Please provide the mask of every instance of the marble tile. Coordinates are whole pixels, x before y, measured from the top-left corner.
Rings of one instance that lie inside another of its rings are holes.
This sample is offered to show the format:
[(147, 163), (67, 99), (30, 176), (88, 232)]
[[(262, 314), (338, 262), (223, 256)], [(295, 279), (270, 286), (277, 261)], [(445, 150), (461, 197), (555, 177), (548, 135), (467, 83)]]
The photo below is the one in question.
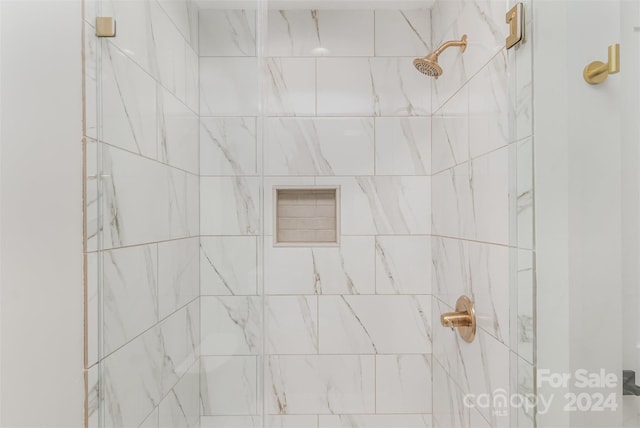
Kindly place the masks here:
[(315, 180), (317, 185), (341, 185), (341, 235), (369, 235), (378, 234), (387, 235), (430, 234), (430, 177), (422, 177), (362, 176), (360, 177), (319, 177)]
[(267, 82), (266, 105), (266, 114), (272, 116), (312, 116), (316, 114), (316, 61), (312, 58), (268, 58), (266, 62), (266, 78)]
[(189, 370), (171, 390), (162, 401), (159, 406), (159, 422), (157, 426), (160, 428), (194, 428), (199, 427), (198, 423), (200, 415), (199, 397), (200, 393), (199, 389), (200, 383), (199, 368), (199, 364), (195, 363)]
[(201, 297), (201, 333), (202, 337), (201, 350), (203, 355), (256, 355), (260, 353), (262, 340), (261, 333), (262, 307), (261, 298), (254, 296), (226, 296), (222, 297), (205, 296)]
[(249, 177), (202, 177), (200, 186), (201, 196), (201, 235), (259, 235), (259, 207), (260, 179)]
[(432, 255), (434, 294), (450, 306), (455, 306), (455, 302), (460, 295), (468, 295), (474, 300), (476, 310), (478, 325), (503, 343), (509, 344), (509, 249), (506, 247), (439, 237), (432, 237)]
[(492, 426), (481, 414), (477, 409), (471, 409), (470, 412), (470, 427), (473, 428), (492, 428)]
[(161, 383), (162, 389), (162, 394), (166, 395), (197, 361), (200, 354), (200, 302), (195, 300), (166, 319), (159, 325), (160, 342), (162, 357)]
[(103, 232), (100, 222), (98, 199), (99, 195), (98, 166), (99, 154), (104, 144), (88, 140), (85, 144), (86, 180), (85, 195), (85, 217), (84, 222), (86, 229), (86, 252), (98, 251), (98, 234)]
[(104, 173), (103, 186), (104, 208), (103, 223), (104, 235), (103, 246), (106, 249), (198, 235), (198, 181), (196, 176), (106, 145), (103, 151), (103, 163)]
[(186, 101), (186, 83), (187, 79), (186, 66), (186, 59), (187, 45), (183, 36), (178, 29), (157, 2), (151, 0), (150, 4), (150, 13), (152, 25), (151, 29), (155, 51), (155, 59), (157, 62), (157, 75), (158, 79), (162, 85), (184, 102)]
[(375, 56), (424, 56), (432, 51), (430, 30), (431, 16), (430, 9), (423, 9), (401, 10), (375, 10)]
[(376, 241), (376, 294), (431, 294), (431, 245), (430, 238), (426, 236), (377, 236)]
[(434, 361), (433, 368), (433, 428), (450, 428), (454, 427), (461, 428), (466, 428), (470, 426), (470, 409), (464, 403), (464, 394), (436, 361)]
[[(252, 415), (257, 413), (257, 358), (253, 356), (206, 356), (201, 358), (201, 399), (203, 416), (214, 415)], [(233, 421), (239, 423), (234, 426), (245, 427), (246, 419)], [(235, 425), (219, 425), (227, 428)], [(206, 418), (203, 418), (203, 426), (205, 426)]]
[(376, 354), (427, 353), (431, 352), (431, 296), (321, 296), (319, 302), (319, 349), (321, 353), (356, 354)]
[(533, 158), (533, 140), (530, 138), (515, 144), (515, 147), (510, 150), (516, 150), (516, 168), (515, 211), (517, 228), (516, 239), (516, 244), (518, 248), (530, 249), (534, 249), (534, 193)]
[(158, 87), (158, 132), (158, 160), (198, 175), (199, 162), (198, 157), (199, 117), (174, 96), (162, 87)]
[(473, 77), (468, 85), (469, 91), (469, 148), (470, 156), (474, 158), (492, 151), (504, 146), (508, 143), (509, 135), (507, 81), (507, 71), (506, 54), (502, 52), (496, 56)]
[(156, 83), (154, 79), (111, 43), (104, 43), (103, 65), (101, 69), (101, 82), (102, 140), (108, 143), (124, 149), (153, 159), (157, 158), (156, 129)]
[(436, 173), (469, 160), (469, 95), (468, 88), (464, 87), (458, 92), (443, 106), (432, 115), (432, 135), (431, 139), (432, 155), (431, 171)]
[(191, 50), (187, 45), (186, 52), (186, 93), (184, 102), (194, 112), (199, 113), (200, 91), (200, 59), (196, 51)]
[(375, 119), (375, 164), (376, 174), (383, 175), (430, 175), (431, 167), (431, 118), (399, 118), (381, 117)]
[(267, 354), (316, 354), (318, 350), (318, 298), (314, 296), (270, 296), (267, 301), (266, 314)]
[(361, 415), (346, 414), (342, 415), (321, 415), (319, 418), (319, 428), (396, 428), (400, 427), (405, 428), (432, 428), (432, 418), (430, 414), (416, 415)]
[(131, 343), (108, 356), (104, 361), (102, 375), (103, 388), (104, 426), (109, 427), (138, 426), (160, 401), (161, 392), (163, 356), (161, 349), (161, 337), (158, 326), (135, 338)]
[(432, 176), (432, 204), (441, 208), (432, 212), (433, 217), (432, 226), (434, 234), (508, 245), (508, 151), (506, 147), (473, 160), (470, 164), (466, 163)]
[(377, 355), (376, 360), (376, 412), (381, 413), (399, 414), (406, 413), (431, 413), (432, 407), (432, 364), (430, 355)]
[(86, 321), (87, 335), (86, 339), (87, 357), (87, 367), (92, 367), (97, 363), (100, 357), (99, 352), (99, 342), (101, 339), (100, 333), (101, 329), (99, 316), (100, 306), (98, 286), (100, 280), (98, 266), (99, 254), (96, 252), (85, 254), (86, 274), (87, 279), (86, 300)]
[(257, 116), (259, 104), (259, 81), (260, 83), (258, 60), (254, 57), (221, 58), (209, 57), (201, 57), (200, 62), (200, 88), (201, 92), (200, 103), (200, 116)]
[(317, 62), (318, 83), (317, 114), (322, 116), (426, 116), (430, 114), (430, 99), (429, 87), (424, 76), (417, 72), (409, 58), (319, 58)]
[[(513, 418), (517, 421), (517, 426), (524, 428), (533, 428), (535, 425), (535, 418), (534, 403), (531, 397), (534, 397), (536, 392), (534, 379), (535, 369), (533, 365), (512, 353), (511, 356), (511, 363), (516, 369), (515, 379), (516, 385), (514, 393), (516, 392), (522, 396), (530, 399), (524, 405), (520, 406), (516, 409), (511, 409)], [(510, 376), (514, 376), (513, 369)]]
[(374, 162), (373, 158), (374, 140), (373, 120), (365, 118), (324, 118), (302, 119), (271, 118), (266, 120), (265, 141), (265, 175), (369, 175), (373, 174)]
[(157, 309), (158, 299), (158, 265), (157, 248), (155, 244), (144, 246), (118, 249), (104, 252), (103, 259), (103, 282), (102, 349), (103, 355), (107, 355), (137, 336), (145, 330), (157, 323), (159, 318)]
[(268, 356), (266, 364), (266, 411), (271, 414), (326, 414), (349, 413), (373, 413), (375, 406), (374, 398), (375, 392), (375, 365), (373, 356), (351, 355), (312, 355), (308, 356)]
[(138, 428), (155, 428), (159, 427), (159, 407), (156, 407), (147, 417)]
[(99, 383), (100, 376), (99, 371), (99, 367), (97, 364), (86, 370), (87, 382), (87, 424), (88, 428), (98, 428), (101, 426), (100, 421), (100, 415), (99, 408), (100, 404)]
[(257, 133), (255, 117), (233, 118), (201, 118), (200, 133), (200, 175), (255, 175), (257, 171)]
[(199, 243), (197, 238), (191, 238), (182, 240), (162, 242), (158, 244), (158, 303), (160, 319), (164, 318), (199, 296)]
[(372, 10), (271, 10), (268, 16), (268, 26), (266, 46), (268, 56), (374, 56), (374, 16)]
[(95, 10), (90, 10), (92, 6), (96, 7), (91, 0), (85, 3), (85, 13), (93, 16), (91, 20), (83, 22), (84, 38), (84, 59), (83, 64), (85, 92), (85, 135), (93, 139), (97, 139), (97, 126), (98, 122), (97, 111), (97, 96), (98, 92), (97, 83), (97, 58), (100, 40), (95, 37), (95, 28), (92, 26), (95, 21)]
[(516, 278), (517, 290), (514, 292), (517, 293), (515, 309), (516, 325), (516, 332), (517, 336), (515, 344), (517, 352), (521, 358), (531, 363), (535, 360), (534, 348), (535, 334), (535, 305), (534, 282), (534, 252), (525, 250), (513, 250), (517, 252), (517, 280)]
[(199, 9), (196, 3), (192, 0), (158, 0), (159, 4), (189, 44), (193, 50), (198, 51), (198, 15)]
[(244, 9), (226, 10), (208, 10), (204, 9), (199, 12), (200, 56), (256, 56), (256, 11)]
[(314, 415), (269, 415), (267, 418), (267, 428), (318, 428), (318, 416)]
[(266, 293), (271, 295), (334, 294), (364, 294), (373, 293), (375, 284), (374, 253), (374, 237), (343, 237), (339, 247), (309, 247), (305, 248), (295, 247), (274, 247), (268, 236), (265, 240), (264, 282)]
[(261, 416), (201, 416), (200, 428), (259, 428), (261, 423)]
[(253, 237), (200, 237), (200, 259), (201, 291), (202, 295), (257, 295), (257, 238)]

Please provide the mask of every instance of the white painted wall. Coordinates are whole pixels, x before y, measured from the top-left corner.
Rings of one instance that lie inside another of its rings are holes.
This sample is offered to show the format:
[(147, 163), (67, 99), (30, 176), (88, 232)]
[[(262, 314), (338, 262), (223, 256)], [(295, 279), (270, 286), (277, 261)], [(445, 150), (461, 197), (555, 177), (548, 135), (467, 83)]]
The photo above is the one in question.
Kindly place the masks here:
[(0, 235), (1, 290), (0, 301), (1, 336), (0, 397), (1, 425), (8, 427), (83, 427), (83, 324), (82, 237), (81, 10), (81, 1), (2, 1), (1, 32), (1, 94)]

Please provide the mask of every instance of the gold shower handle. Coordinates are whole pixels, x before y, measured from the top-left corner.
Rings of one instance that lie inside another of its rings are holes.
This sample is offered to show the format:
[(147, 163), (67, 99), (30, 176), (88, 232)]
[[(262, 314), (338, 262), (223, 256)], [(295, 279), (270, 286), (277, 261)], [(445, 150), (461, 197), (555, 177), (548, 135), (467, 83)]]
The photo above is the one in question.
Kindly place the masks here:
[(441, 323), (443, 327), (457, 328), (460, 335), (465, 342), (471, 342), (474, 340), (476, 332), (476, 317), (473, 302), (466, 296), (460, 296), (456, 303), (455, 312), (449, 312), (441, 315)]
[(620, 44), (615, 44), (608, 47), (608, 63), (603, 63), (599, 61), (595, 61), (586, 66), (583, 72), (583, 75), (586, 82), (592, 85), (600, 84), (605, 81), (610, 74), (617, 74), (620, 70)]

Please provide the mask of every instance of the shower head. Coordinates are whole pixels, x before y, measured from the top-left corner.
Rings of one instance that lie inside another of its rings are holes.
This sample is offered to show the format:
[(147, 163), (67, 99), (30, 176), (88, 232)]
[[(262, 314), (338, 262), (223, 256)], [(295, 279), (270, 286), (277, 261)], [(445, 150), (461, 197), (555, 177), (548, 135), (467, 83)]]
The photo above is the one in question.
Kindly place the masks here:
[(459, 46), (462, 53), (466, 50), (467, 42), (467, 35), (463, 35), (460, 41), (456, 41), (456, 40), (443, 43), (438, 49), (424, 57), (415, 59), (413, 63), (417, 70), (426, 75), (436, 79), (444, 73), (438, 62), (438, 58), (441, 53), (448, 48), (454, 46)]

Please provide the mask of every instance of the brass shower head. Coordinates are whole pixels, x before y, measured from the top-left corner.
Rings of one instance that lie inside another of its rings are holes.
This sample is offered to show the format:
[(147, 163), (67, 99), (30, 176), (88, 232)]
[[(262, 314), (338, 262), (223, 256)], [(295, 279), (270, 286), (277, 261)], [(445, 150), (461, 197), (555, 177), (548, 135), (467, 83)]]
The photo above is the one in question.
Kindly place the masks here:
[(433, 52), (422, 58), (415, 59), (413, 63), (417, 70), (426, 75), (436, 79), (444, 73), (438, 62), (438, 57), (443, 51), (450, 47), (459, 46), (462, 53), (465, 52), (467, 45), (467, 35), (463, 35), (460, 41), (455, 40), (446, 42)]

